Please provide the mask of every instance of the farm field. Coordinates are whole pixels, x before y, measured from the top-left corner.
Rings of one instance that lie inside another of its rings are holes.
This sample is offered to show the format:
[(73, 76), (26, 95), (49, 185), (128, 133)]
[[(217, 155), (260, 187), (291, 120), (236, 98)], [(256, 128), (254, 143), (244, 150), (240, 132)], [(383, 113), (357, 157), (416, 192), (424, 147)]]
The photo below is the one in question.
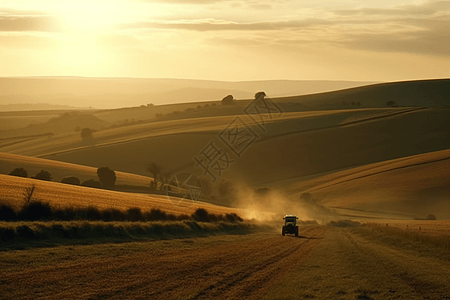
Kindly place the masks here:
[[(450, 108), (445, 104), (449, 79), (377, 85), (322, 94), (279, 98), (273, 100), (284, 110), (282, 114), (260, 113), (255, 120), (242, 111), (251, 101), (236, 101), (234, 105), (182, 103), (160, 107), (150, 105), (112, 110), (86, 110), (82, 112), (2, 112), (0, 128), (0, 236), (0, 299), (98, 299), (102, 298), (189, 299), (450, 299), (450, 189)], [(231, 160), (216, 182), (207, 184), (201, 201), (175, 203), (160, 190), (149, 190), (156, 177), (165, 180), (173, 175), (186, 172), (207, 180), (210, 175), (194, 158), (211, 159), (204, 149), (213, 142)], [(65, 177), (76, 176), (82, 181), (99, 178), (96, 170), (107, 166), (116, 172), (115, 187), (100, 189), (58, 183)], [(229, 145), (239, 121), (255, 139), (240, 154)], [(296, 214), (300, 230), (299, 237), (281, 235), (283, 215)], [(30, 178), (42, 170), (50, 171), (53, 182), (5, 175), (16, 168), (25, 168)], [(94, 127), (93, 138), (81, 138), (81, 127)], [(160, 173), (149, 172), (149, 166), (160, 165)], [(155, 117), (163, 109), (169, 110), (164, 116)], [(395, 100), (396, 105), (387, 105), (387, 99)]]
[(333, 208), (348, 217), (352, 216), (361, 217), (362, 212), (371, 213), (369, 217), (376, 218), (385, 213), (387, 219), (391, 218), (400, 219), (424, 218), (428, 214), (437, 214), (438, 219), (450, 219), (450, 205), (448, 201), (450, 194), (448, 187), (450, 183), (450, 150), (443, 150), (434, 152), (400, 158), (367, 165), (303, 180), (293, 180), (293, 184), (288, 188), (288, 193), (296, 196), (304, 192), (310, 193), (319, 200), (321, 204)]
[[(27, 170), (29, 177), (33, 176), (41, 170), (45, 170), (51, 173), (54, 181), (60, 182), (64, 177), (75, 176), (79, 178), (81, 182), (90, 179), (97, 179), (97, 168), (99, 167), (86, 166), (45, 159), (41, 159), (28, 156), (0, 153), (0, 174), (7, 174), (16, 168), (23, 168)], [(122, 172), (116, 172), (117, 179), (116, 184), (123, 185), (148, 186), (152, 179), (151, 177)]]
[(450, 266), (448, 253), (433, 247), (400, 237), (394, 239), (388, 234), (376, 232), (364, 227), (302, 226), (299, 237), (288, 236), (282, 237), (280, 233), (270, 231), (244, 235), (226, 235), (187, 239), (136, 242), (116, 244), (60, 246), (60, 247), (1, 252), (0, 257), (2, 299), (25, 299), (32, 295), (37, 299), (58, 298), (96, 299), (101, 298), (121, 299), (127, 298), (178, 299), (228, 299), (232, 298), (261, 299), (290, 299), (294, 298), (341, 299), (443, 299), (450, 297), (450, 282), (448, 278)]
[(4, 175), (0, 175), (0, 191), (2, 202), (8, 203), (15, 207), (21, 206), (24, 202), (24, 194), (27, 189), (34, 185), (35, 189), (32, 200), (39, 200), (47, 202), (56, 207), (83, 207), (92, 206), (100, 209), (113, 208), (123, 210), (135, 207), (139, 207), (143, 211), (147, 211), (153, 208), (158, 208), (167, 212), (175, 214), (189, 214), (195, 211), (198, 207), (203, 207), (211, 212), (220, 214), (231, 213), (245, 214), (243, 210), (219, 206), (203, 202), (184, 202), (179, 205), (172, 203), (166, 195), (153, 195), (112, 191), (58, 183)]

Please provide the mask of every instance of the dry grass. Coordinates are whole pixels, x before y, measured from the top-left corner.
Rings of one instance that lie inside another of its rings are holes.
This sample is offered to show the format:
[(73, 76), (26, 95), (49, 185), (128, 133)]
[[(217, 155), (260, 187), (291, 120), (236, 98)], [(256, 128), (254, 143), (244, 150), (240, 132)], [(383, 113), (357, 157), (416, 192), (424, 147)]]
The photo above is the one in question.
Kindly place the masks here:
[[(89, 166), (80, 165), (33, 157), (4, 153), (0, 153), (0, 173), (7, 174), (17, 167), (21, 167), (27, 170), (29, 177), (33, 176), (38, 172), (43, 169), (51, 173), (54, 181), (59, 181), (63, 178), (69, 176), (76, 176), (82, 181), (90, 179), (94, 179), (98, 180), (97, 173), (97, 168)], [(117, 179), (116, 184), (121, 185), (127, 185), (148, 186), (152, 179), (150, 177), (117, 171), (116, 174)]]
[(140, 208), (143, 212), (151, 210), (153, 208), (160, 209), (169, 213), (178, 214), (191, 214), (197, 209), (202, 207), (215, 214), (235, 213), (240, 214), (244, 212), (236, 209), (217, 206), (202, 202), (188, 203), (190, 206), (182, 206), (173, 204), (165, 195), (155, 195), (135, 194), (83, 187), (18, 177), (4, 175), (0, 175), (0, 180), (2, 183), (0, 187), (0, 193), (2, 201), (12, 205), (13, 207), (18, 208), (23, 204), (24, 195), (23, 194), (25, 190), (33, 185), (36, 186), (32, 199), (48, 202), (54, 207), (58, 208), (71, 207), (85, 207), (92, 206), (101, 209), (106, 209), (113, 208), (121, 210), (126, 210), (130, 208), (136, 207)]
[(204, 236), (223, 233), (232, 234), (254, 232), (252, 231), (265, 229), (264, 226), (243, 222), (236, 223), (224, 222), (207, 223), (188, 220), (182, 221), (131, 222), (74, 221), (68, 222), (50, 221), (52, 222), (0, 222), (0, 251), (5, 250), (31, 248), (37, 246), (46, 246), (70, 244), (76, 244), (129, 241), (139, 239), (162, 239), (181, 238)]
[(363, 226), (388, 235), (401, 237), (416, 241), (428, 245), (433, 245), (446, 250), (450, 250), (450, 221), (391, 221), (386, 223), (365, 223)]
[[(336, 208), (344, 208), (361, 209), (366, 211), (383, 212), (398, 212), (423, 218), (430, 213), (436, 214), (438, 219), (450, 219), (450, 205), (448, 201), (450, 194), (448, 187), (450, 183), (450, 149), (434, 152), (391, 160), (342, 171), (314, 178), (294, 184), (291, 188), (290, 193), (309, 192), (317, 198), (322, 200), (322, 204)], [(362, 214), (355, 211), (351, 214)]]

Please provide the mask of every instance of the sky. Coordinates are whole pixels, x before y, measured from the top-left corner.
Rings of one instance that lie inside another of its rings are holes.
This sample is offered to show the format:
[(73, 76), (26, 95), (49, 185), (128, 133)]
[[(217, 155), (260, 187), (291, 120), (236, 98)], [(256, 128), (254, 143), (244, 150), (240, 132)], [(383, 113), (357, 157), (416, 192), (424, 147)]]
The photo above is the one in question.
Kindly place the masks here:
[(0, 0), (0, 77), (21, 76), (60, 76), (178, 78), (233, 81), (278, 79), (313, 80), (391, 81), (450, 77), (450, 1), (371, 0), (361, 1), (304, 0), (300, 1), (276, 0), (267, 1), (235, 0)]

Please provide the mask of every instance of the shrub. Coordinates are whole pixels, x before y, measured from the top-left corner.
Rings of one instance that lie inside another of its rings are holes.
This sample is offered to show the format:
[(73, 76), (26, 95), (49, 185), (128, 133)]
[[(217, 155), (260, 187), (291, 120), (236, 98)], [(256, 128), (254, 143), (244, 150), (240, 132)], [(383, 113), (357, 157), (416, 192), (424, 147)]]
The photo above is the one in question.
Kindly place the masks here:
[(225, 221), (232, 222), (241, 222), (244, 220), (241, 217), (234, 213), (229, 213), (225, 215)]
[(152, 221), (167, 220), (170, 218), (167, 214), (167, 213), (159, 209), (151, 209), (151, 211), (146, 213), (145, 216), (146, 220)]
[(17, 215), (15, 211), (10, 205), (4, 204), (0, 204), (0, 220), (5, 221), (13, 221), (17, 219)]
[(232, 95), (228, 95), (222, 99), (222, 105), (233, 105), (235, 103), (234, 100), (233, 96)]
[(96, 188), (101, 188), (102, 186), (100, 182), (93, 179), (88, 179), (90, 180), (87, 180), (81, 183), (82, 186)]
[(0, 227), (0, 240), (5, 242), (5, 241), (13, 239), (16, 235), (16, 233), (14, 229), (12, 228), (4, 227)]
[(97, 174), (101, 183), (102, 186), (106, 188), (111, 188), (115, 186), (116, 178), (116, 173), (108, 167), (102, 167), (97, 169)]
[(26, 225), (22, 225), (22, 226), (17, 227), (16, 231), (18, 236), (26, 238), (36, 238), (36, 234), (35, 233), (30, 227)]
[(426, 216), (426, 220), (437, 220), (436, 216), (433, 214), (429, 214)]
[(69, 207), (62, 209), (52, 209), (52, 215), (54, 220), (67, 221), (71, 221), (76, 219), (76, 213), (74, 209)]
[(143, 219), (142, 213), (140, 208), (131, 208), (127, 210), (127, 212), (128, 220), (133, 221), (142, 221)]
[(192, 215), (193, 219), (200, 222), (206, 222), (210, 221), (209, 214), (206, 209), (200, 208), (199, 207)]
[(18, 213), (18, 218), (21, 220), (31, 221), (44, 220), (48, 220), (52, 218), (52, 210), (49, 203), (45, 203), (40, 201), (34, 201), (25, 204)]
[(23, 168), (15, 168), (15, 169), (11, 171), (8, 175), (16, 176), (20, 177), (24, 177), (27, 178), (28, 176), (28, 175), (27, 171)]
[(52, 180), (52, 176), (48, 171), (42, 170), (36, 174), (36, 175), (32, 178), (46, 181), (50, 181)]
[(101, 220), (102, 215), (97, 207), (92, 206), (88, 206), (90, 207), (87, 207), (85, 215), (87, 220)]
[(80, 185), (80, 180), (76, 177), (72, 176), (70, 177), (66, 177), (61, 180), (61, 183), (69, 184), (74, 185)]
[(262, 92), (257, 92), (255, 95), (255, 99), (260, 99), (258, 98), (264, 99), (265, 95), (266, 96), (265, 92), (261, 91)]
[(94, 130), (93, 130), (90, 128), (83, 128), (81, 131), (81, 137), (83, 140), (92, 139), (93, 139), (93, 136)]

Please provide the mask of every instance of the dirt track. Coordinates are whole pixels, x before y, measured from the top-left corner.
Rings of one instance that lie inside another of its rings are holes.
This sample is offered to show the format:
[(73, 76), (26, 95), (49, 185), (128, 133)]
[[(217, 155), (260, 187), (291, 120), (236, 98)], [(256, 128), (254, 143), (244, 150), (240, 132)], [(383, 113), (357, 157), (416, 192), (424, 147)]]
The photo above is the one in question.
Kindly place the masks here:
[(248, 299), (264, 297), (268, 299), (307, 298), (384, 299), (388, 298), (423, 299), (450, 299), (450, 261), (421, 256), (414, 252), (395, 248), (379, 241), (377, 236), (361, 234), (362, 229), (319, 227), (301, 227), (301, 237), (286, 236), (276, 233), (266, 233), (236, 236), (221, 236), (180, 240), (51, 248), (6, 252), (0, 253), (0, 298), (67, 298), (96, 299), (100, 298), (185, 299)]

